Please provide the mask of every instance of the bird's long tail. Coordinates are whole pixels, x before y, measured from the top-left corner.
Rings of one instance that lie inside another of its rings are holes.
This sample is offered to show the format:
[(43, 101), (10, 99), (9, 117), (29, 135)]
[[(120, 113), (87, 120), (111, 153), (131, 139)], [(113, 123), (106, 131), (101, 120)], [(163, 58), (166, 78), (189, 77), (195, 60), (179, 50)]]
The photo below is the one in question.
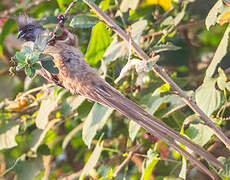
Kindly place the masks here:
[(176, 150), (183, 155), (189, 160), (196, 165), (211, 177), (214, 178), (214, 175), (199, 161), (192, 155), (183, 149), (179, 144), (180, 143), (184, 145), (190, 149), (195, 153), (199, 155), (209, 162), (215, 166), (219, 168), (223, 168), (223, 165), (210, 153), (198, 145), (194, 143), (187, 138), (181, 135), (177, 132), (170, 128), (164, 123), (155, 117), (151, 115), (144, 110), (132, 101), (127, 98), (121, 94), (115, 89), (110, 86), (103, 86), (103, 88), (95, 92), (93, 92), (97, 95), (89, 98), (99, 102), (100, 103), (106, 105), (115, 109), (127, 117), (133, 120), (154, 136), (158, 137), (170, 145)]

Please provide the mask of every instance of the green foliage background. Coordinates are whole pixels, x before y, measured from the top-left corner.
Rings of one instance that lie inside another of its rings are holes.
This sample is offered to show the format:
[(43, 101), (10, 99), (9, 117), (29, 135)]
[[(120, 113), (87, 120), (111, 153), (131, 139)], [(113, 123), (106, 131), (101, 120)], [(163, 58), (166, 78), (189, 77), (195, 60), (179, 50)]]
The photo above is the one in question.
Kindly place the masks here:
[[(16, 39), (17, 27), (16, 22), (11, 18), (26, 13), (51, 30), (55, 28), (57, 21), (56, 16), (64, 12), (72, 0), (57, 0), (45, 1), (41, 0), (35, 5), (33, 0), (1, 0), (0, 5), (0, 82), (0, 177), (8, 179), (17, 178), (22, 180), (37, 179), (113, 179), (172, 179), (181, 178), (196, 179), (208, 179), (204, 175), (161, 140), (151, 136), (136, 124), (113, 110), (76, 95), (72, 95), (64, 89), (48, 83), (41, 77), (37, 75), (29, 79), (22, 70), (10, 77), (8, 73), (9, 66), (15, 66), (11, 59), (20, 48), (21, 41)], [(227, 22), (222, 27), (218, 23), (218, 19), (230, 9), (220, 0), (216, 1), (190, 0), (161, 0), (157, 1), (143, 0), (96, 0), (95, 3), (104, 11), (136, 41), (147, 54), (154, 56), (159, 55), (158, 64), (162, 66), (175, 82), (193, 98), (199, 106), (217, 125), (222, 127), (223, 131), (229, 132), (229, 94), (230, 88), (229, 77), (229, 58), (228, 37), (230, 28)], [(225, 170), (216, 170), (207, 163), (207, 167), (215, 171), (224, 179), (230, 179), (229, 159), (230, 153), (213, 135), (212, 131), (202, 123), (198, 117), (185, 104), (179, 96), (174, 94), (170, 87), (151, 71), (151, 67), (155, 62), (149, 63), (150, 68), (138, 73), (134, 70), (143, 70), (143, 63), (130, 48), (129, 44), (123, 41), (90, 10), (86, 4), (79, 0), (71, 11), (71, 15), (66, 23), (67, 28), (78, 38), (78, 46), (85, 55), (85, 59), (111, 84), (132, 100), (176, 130), (187, 136), (193, 141), (207, 149), (226, 165)], [(123, 167), (122, 163), (129, 155), (133, 151), (133, 157)], [(34, 73), (25, 68), (26, 75), (30, 76)], [(129, 69), (134, 66), (127, 74), (123, 73), (125, 69)], [(33, 71), (40, 68), (36, 67)]]

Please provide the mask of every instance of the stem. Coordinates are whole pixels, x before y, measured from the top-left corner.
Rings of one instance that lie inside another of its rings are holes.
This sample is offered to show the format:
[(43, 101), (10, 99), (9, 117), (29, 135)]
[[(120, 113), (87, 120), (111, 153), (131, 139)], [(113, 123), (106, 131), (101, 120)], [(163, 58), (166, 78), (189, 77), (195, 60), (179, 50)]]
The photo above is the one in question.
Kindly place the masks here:
[[(184, 101), (196, 114), (200, 116), (200, 118), (204, 121), (207, 126), (211, 128), (215, 135), (225, 144), (228, 149), (230, 149), (230, 141), (227, 137), (221, 130), (221, 129), (216, 126), (209, 118), (196, 104), (176, 83), (170, 78), (168, 74), (164, 72), (162, 68), (155, 64), (153, 68), (153, 71), (164, 81), (169, 84), (171, 88), (177, 92), (177, 93)], [(107, 15), (96, 5), (86, 0), (83, 0), (88, 6), (96, 12), (99, 17), (123, 39), (127, 42), (129, 43), (130, 41), (132, 48), (141, 59), (147, 62), (150, 58), (133, 40), (130, 36), (126, 34), (124, 30), (121, 29), (118, 25), (114, 23), (112, 19)]]

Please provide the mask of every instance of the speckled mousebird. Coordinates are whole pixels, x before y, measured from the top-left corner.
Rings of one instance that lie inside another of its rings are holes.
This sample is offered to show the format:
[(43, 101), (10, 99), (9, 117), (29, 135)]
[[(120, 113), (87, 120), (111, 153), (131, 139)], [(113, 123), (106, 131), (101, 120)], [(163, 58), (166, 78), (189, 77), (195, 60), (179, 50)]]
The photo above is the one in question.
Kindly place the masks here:
[[(201, 168), (201, 166), (192, 155), (182, 149), (178, 144), (179, 142), (185, 145), (195, 153), (201, 156), (215, 166), (221, 168), (222, 164), (212, 155), (201, 147), (167, 126), (167, 125), (155, 117), (149, 114), (135, 103), (127, 98), (114, 88), (98, 75), (95, 69), (91, 68), (89, 64), (84, 59), (84, 57), (80, 50), (73, 46), (73, 37), (72, 40), (68, 41), (58, 40), (54, 43), (46, 46), (44, 53), (49, 54), (53, 56), (55, 65), (59, 70), (59, 74), (51, 74), (43, 68), (41, 74), (48, 80), (53, 82), (60, 86), (64, 87), (72, 93), (81, 95), (91, 100), (115, 109), (125, 116), (134, 121), (150, 133), (155, 136), (163, 140), (179, 152), (181, 153), (188, 159)], [(43, 27), (32, 19), (26, 16), (20, 16), (17, 22), (19, 31), (18, 38), (23, 38), (25, 41), (33, 44), (37, 38), (38, 34), (44, 31)]]

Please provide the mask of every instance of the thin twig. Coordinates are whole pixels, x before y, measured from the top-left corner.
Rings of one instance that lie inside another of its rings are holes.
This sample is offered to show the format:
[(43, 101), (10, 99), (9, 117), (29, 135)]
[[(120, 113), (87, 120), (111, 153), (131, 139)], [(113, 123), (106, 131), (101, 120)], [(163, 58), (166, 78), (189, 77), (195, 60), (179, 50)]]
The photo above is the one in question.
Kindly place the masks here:
[(167, 11), (154, 23), (155, 25), (159, 24), (171, 13), (174, 9), (174, 7), (171, 8), (171, 9)]
[[(153, 71), (164, 81), (169, 84), (171, 88), (177, 92), (177, 93), (184, 101), (196, 114), (200, 116), (200, 117), (206, 124), (206, 125), (210, 127), (214, 133), (226, 146), (226, 147), (230, 149), (230, 141), (227, 137), (221, 130), (221, 129), (214, 124), (209, 118), (196, 104), (176, 83), (171, 79), (167, 73), (163, 71), (163, 69), (156, 64), (155, 64), (153, 68)], [(114, 23), (112, 19), (107, 15), (96, 5), (86, 0), (83, 0), (90, 8), (94, 10), (101, 19), (111, 28), (123, 39), (127, 42), (131, 41), (131, 44), (132, 48), (141, 59), (147, 62), (150, 58), (134, 41), (131, 37), (126, 34), (124, 30), (121, 29), (118, 25)]]
[(66, 19), (71, 8), (73, 8), (76, 3), (76, 1), (73, 1), (68, 7), (65, 11), (62, 17), (64, 18), (60, 20), (59, 20), (57, 25), (54, 31), (53, 32), (55, 35), (58, 30), (59, 29), (64, 25)]
[(123, 168), (131, 159), (134, 153), (138, 151), (142, 146), (142, 144), (138, 144), (133, 150), (128, 153), (128, 155), (124, 161), (117, 167), (115, 172), (113, 173), (113, 177), (116, 177), (117, 175)]

